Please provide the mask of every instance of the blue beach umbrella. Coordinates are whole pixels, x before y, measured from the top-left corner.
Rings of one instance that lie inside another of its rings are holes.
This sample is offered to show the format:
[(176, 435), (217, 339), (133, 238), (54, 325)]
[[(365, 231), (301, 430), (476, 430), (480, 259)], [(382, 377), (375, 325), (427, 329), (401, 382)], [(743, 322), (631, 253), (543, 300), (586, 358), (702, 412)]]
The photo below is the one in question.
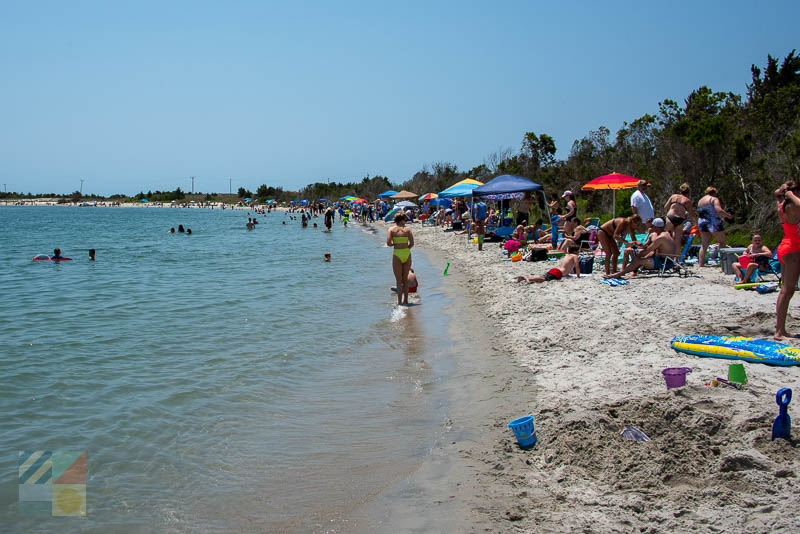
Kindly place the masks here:
[(244, 198), (243, 201), (250, 201), (253, 199), (249, 197), (246, 198)]
[(140, 199), (140, 202), (150, 202), (146, 199)]

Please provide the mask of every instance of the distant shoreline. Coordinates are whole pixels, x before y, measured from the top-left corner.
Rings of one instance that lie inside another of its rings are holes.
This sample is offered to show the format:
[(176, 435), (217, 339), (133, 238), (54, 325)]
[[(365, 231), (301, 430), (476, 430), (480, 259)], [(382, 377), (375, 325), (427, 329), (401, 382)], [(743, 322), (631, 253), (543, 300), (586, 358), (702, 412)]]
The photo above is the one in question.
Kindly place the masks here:
[[(247, 210), (264, 207), (264, 205), (241, 206), (224, 202), (212, 202), (204, 203), (190, 202), (178, 203), (144, 202), (140, 203), (132, 202), (126, 202), (122, 203), (113, 201), (71, 202), (58, 202), (58, 199), (4, 199), (0, 201), (0, 206), (17, 207), (21, 206), (52, 207), (111, 207), (134, 208), (172, 208), (195, 209), (224, 209)], [(287, 208), (274, 205), (273, 210), (279, 209), (283, 210)]]

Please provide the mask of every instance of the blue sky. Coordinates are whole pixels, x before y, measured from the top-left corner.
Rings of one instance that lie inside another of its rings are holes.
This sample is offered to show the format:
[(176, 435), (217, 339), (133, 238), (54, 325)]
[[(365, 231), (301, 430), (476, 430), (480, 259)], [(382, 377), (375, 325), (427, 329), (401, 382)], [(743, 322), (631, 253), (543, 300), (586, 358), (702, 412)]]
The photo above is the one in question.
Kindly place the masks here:
[(532, 2), (372, 2), (46, 2), (0, 2), (0, 180), (10, 191), (71, 192), (85, 179), (83, 191), (104, 194), (191, 187), (190, 176), (196, 176), (195, 190), (227, 192), (229, 182), (252, 189), (263, 183), (293, 189), (315, 181), (348, 181), (379, 174), (401, 183), (426, 164), (447, 160), (465, 171), (481, 163), (492, 152), (508, 147), (517, 150), (526, 131), (553, 135), (561, 158), (567, 157), (572, 142), (603, 124), (615, 132), (624, 122), (655, 111), (665, 97), (680, 101), (702, 84), (718, 91), (745, 93), (752, 63), (763, 67), (768, 53), (781, 58), (800, 45), (800, 2)]

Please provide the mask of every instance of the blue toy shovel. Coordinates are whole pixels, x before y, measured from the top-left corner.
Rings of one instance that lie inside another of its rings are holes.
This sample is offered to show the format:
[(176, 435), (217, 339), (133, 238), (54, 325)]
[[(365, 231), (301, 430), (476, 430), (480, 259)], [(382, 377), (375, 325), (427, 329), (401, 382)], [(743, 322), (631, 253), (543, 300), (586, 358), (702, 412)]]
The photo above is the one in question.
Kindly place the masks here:
[(792, 396), (792, 390), (788, 388), (781, 388), (776, 395), (776, 401), (779, 407), (779, 414), (774, 421), (772, 432), (772, 441), (777, 438), (790, 439), (791, 422), (790, 417), (787, 412), (787, 407), (791, 400)]

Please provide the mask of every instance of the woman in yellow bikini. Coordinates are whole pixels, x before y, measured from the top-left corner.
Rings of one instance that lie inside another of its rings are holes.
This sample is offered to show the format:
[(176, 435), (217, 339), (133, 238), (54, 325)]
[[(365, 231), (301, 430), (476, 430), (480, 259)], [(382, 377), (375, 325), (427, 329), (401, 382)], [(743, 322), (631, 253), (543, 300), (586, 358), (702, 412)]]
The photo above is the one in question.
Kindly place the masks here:
[(396, 280), (398, 304), (408, 305), (408, 289), (407, 282), (411, 266), (411, 254), (410, 250), (414, 245), (414, 239), (410, 228), (405, 227), (406, 217), (403, 213), (399, 213), (394, 217), (395, 225), (389, 229), (386, 244), (394, 247), (392, 262), (393, 270)]

